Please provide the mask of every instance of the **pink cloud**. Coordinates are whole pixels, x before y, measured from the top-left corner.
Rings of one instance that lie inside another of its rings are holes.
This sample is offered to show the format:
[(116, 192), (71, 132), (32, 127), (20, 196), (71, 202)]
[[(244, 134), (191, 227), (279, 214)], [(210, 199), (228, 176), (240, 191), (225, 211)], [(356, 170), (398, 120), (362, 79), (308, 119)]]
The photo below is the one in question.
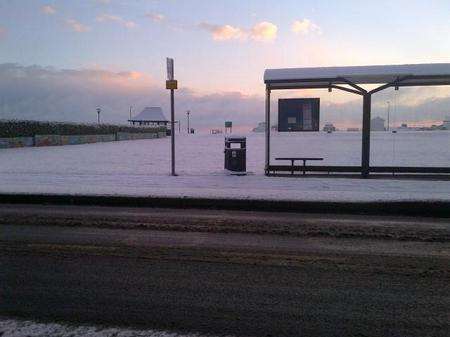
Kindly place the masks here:
[(81, 23), (74, 19), (68, 19), (67, 21), (66, 19), (66, 24), (72, 31), (80, 33), (86, 32), (90, 31), (90, 27), (87, 26)]
[(98, 16), (97, 15), (96, 21), (101, 22), (114, 22), (125, 27), (129, 29), (134, 28), (138, 25), (135, 22), (126, 20), (121, 17), (116, 15), (106, 14), (102, 14)]
[(53, 6), (49, 5), (45, 5), (41, 7), (42, 14), (43, 13), (47, 15), (54, 15), (56, 12), (56, 8)]
[(251, 29), (247, 29), (227, 24), (224, 25), (220, 25), (208, 23), (200, 23), (199, 26), (202, 29), (209, 32), (214, 40), (218, 41), (222, 41), (237, 40), (244, 41), (250, 39), (255, 41), (264, 42), (268, 42), (272, 41), (276, 39), (278, 29), (276, 25), (272, 23), (268, 22), (261, 22), (254, 25)]

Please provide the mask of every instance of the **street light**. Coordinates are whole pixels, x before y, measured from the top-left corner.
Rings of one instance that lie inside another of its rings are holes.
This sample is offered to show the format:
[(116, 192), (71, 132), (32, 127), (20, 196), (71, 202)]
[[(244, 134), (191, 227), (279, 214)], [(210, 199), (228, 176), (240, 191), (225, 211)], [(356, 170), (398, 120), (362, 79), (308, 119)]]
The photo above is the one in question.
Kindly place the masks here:
[(100, 124), (100, 116), (101, 108), (98, 107), (96, 110), (97, 112), (98, 117), (97, 115), (98, 119), (97, 117), (98, 124)]
[(187, 129), (189, 135), (190, 133), (190, 110), (188, 110), (186, 111), (187, 117)]
[(387, 101), (387, 131), (391, 130), (390, 129), (390, 101)]

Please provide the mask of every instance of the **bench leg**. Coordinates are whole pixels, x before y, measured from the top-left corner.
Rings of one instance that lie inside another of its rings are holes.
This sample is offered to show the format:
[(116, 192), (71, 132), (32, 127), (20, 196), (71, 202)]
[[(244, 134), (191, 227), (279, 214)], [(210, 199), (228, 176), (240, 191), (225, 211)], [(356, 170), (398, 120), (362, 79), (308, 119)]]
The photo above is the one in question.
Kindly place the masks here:
[(291, 160), (291, 175), (294, 175), (294, 160)]
[(306, 175), (306, 162), (307, 161), (303, 160), (303, 175)]

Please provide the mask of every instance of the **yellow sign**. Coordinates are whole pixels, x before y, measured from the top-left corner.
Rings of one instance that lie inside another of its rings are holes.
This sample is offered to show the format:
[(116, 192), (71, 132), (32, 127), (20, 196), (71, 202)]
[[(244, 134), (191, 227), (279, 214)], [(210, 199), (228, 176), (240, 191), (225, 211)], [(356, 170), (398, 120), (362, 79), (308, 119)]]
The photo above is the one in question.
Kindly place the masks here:
[(166, 83), (166, 89), (175, 89), (179, 88), (177, 86), (177, 80), (167, 80)]

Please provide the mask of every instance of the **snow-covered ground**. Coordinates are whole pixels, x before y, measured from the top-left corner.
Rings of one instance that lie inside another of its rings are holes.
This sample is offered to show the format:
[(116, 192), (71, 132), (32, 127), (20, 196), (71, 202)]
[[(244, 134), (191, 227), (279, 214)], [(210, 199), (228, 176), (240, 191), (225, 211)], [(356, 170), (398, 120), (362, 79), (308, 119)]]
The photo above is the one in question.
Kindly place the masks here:
[(66, 337), (124, 337), (208, 337), (212, 337), (212, 335), (191, 334), (182, 334), (171, 332), (152, 330), (141, 330), (121, 328), (112, 328), (93, 326), (84, 326), (68, 325), (53, 323), (39, 323), (31, 321), (7, 319), (6, 318), (0, 319), (0, 336), (5, 337), (47, 337), (51, 336)]
[[(170, 138), (55, 147), (0, 149), (0, 193), (53, 193), (155, 196), (190, 196), (199, 197), (304, 200), (360, 201), (381, 200), (450, 200), (450, 181), (375, 179), (368, 180), (339, 178), (318, 178), (296, 179), (264, 176), (264, 134), (247, 134), (247, 169), (254, 173), (247, 176), (227, 176), (223, 170), (224, 135), (197, 134), (193, 135), (177, 134), (177, 177), (170, 176)], [(450, 131), (418, 132), (400, 132), (396, 134), (381, 132), (372, 132), (372, 165), (401, 165), (450, 166)], [(285, 156), (317, 156), (325, 158), (321, 164), (360, 165), (361, 134), (357, 132), (337, 132), (330, 134), (322, 133), (274, 133), (272, 139), (272, 157)]]

